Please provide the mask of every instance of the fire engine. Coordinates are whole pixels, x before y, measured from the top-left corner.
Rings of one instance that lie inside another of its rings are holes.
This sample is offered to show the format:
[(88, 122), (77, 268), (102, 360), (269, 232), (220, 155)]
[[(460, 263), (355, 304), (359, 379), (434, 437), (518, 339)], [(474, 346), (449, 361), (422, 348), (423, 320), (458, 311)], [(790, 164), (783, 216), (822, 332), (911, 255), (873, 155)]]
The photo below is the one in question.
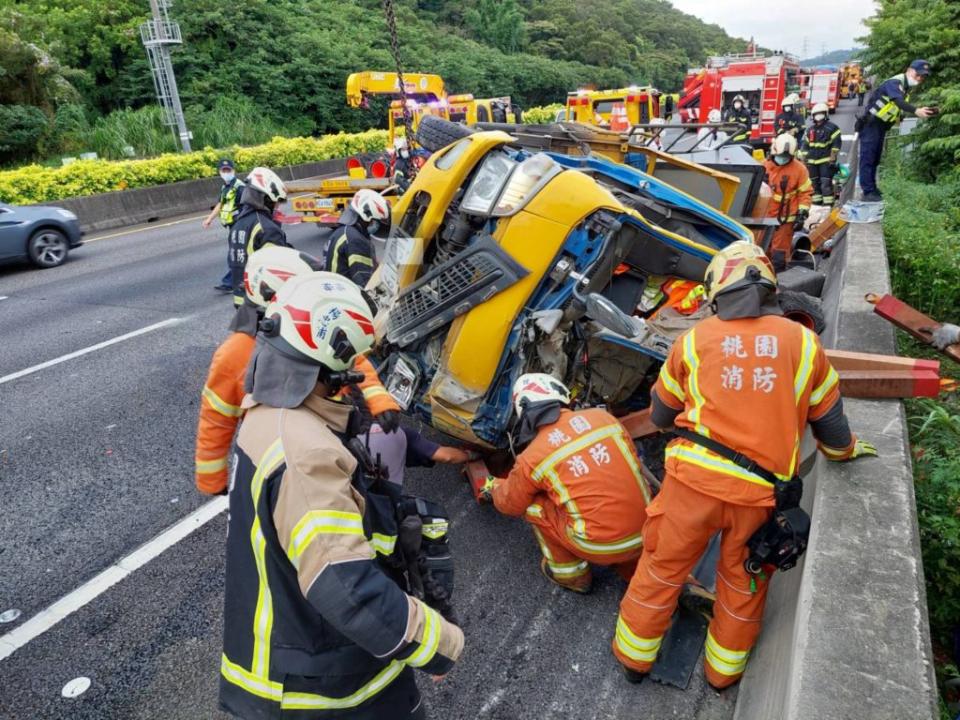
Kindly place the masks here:
[(837, 107), (840, 95), (841, 81), (841, 74), (836, 66), (819, 66), (809, 70), (806, 74), (800, 76), (801, 89), (799, 94), (806, 107), (810, 108), (817, 103), (826, 103), (830, 113), (834, 113)]
[(742, 95), (747, 99), (753, 120), (751, 143), (757, 145), (768, 145), (774, 137), (776, 116), (780, 111), (782, 100), (790, 93), (799, 91), (800, 66), (796, 57), (786, 54), (774, 54), (767, 56), (754, 53), (710, 57), (705, 68), (689, 69), (684, 82), (683, 92), (678, 104), (681, 122), (705, 123), (710, 110), (730, 107), (735, 96)]

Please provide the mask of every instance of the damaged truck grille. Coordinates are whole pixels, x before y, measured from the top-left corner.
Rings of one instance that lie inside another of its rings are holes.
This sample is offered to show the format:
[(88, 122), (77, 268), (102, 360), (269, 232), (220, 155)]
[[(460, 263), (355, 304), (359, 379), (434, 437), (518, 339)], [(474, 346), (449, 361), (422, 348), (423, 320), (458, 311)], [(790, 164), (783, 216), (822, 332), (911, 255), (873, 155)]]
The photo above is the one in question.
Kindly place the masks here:
[(497, 245), (489, 235), (480, 236), (466, 249), (430, 271), (401, 294), (390, 313), (387, 341), (399, 347), (406, 347), (517, 282), (529, 273)]

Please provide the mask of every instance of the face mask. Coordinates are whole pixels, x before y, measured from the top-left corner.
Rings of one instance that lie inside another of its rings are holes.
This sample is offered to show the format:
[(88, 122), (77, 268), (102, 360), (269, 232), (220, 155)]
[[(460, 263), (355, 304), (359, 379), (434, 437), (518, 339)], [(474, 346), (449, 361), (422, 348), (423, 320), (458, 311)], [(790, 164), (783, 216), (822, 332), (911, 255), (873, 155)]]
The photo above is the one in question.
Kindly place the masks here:
[(235, 174), (232, 172), (225, 172), (220, 174), (221, 178), (225, 184), (229, 184), (235, 178)]
[(378, 220), (374, 220), (369, 222), (367, 226), (367, 230), (370, 235), (375, 235), (380, 229), (381, 225)]
[(783, 112), (786, 113), (791, 113), (793, 109), (792, 106), (786, 105), (788, 106), (783, 106)]
[(738, 110), (742, 109), (742, 103), (740, 102), (735, 102), (733, 105), (734, 109)]
[(919, 84), (919, 80), (914, 77), (908, 75), (906, 79), (907, 79), (907, 83), (909, 87), (914, 87), (918, 85)]
[(405, 159), (409, 157), (409, 151), (405, 149), (401, 149), (399, 153), (400, 157)]
[(813, 118), (815, 123), (821, 123), (825, 121), (827, 116), (821, 113), (819, 113), (813, 116)]
[(773, 159), (775, 163), (779, 166), (784, 166), (790, 162), (792, 156), (786, 155), (775, 155)]

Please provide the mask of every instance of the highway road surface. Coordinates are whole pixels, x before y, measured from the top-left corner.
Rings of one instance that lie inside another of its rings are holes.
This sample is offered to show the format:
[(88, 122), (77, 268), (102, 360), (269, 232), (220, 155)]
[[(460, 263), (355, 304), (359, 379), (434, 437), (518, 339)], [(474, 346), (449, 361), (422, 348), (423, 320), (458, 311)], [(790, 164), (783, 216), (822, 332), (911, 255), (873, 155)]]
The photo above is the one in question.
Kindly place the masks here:
[[(16, 619), (0, 624), (0, 717), (4, 720), (159, 718), (170, 720), (226, 717), (217, 708), (226, 519), (223, 500), (204, 497), (193, 488), (193, 452), (199, 396), (212, 352), (224, 337), (232, 311), (230, 298), (211, 289), (225, 270), (226, 243), (223, 230), (202, 230), (197, 216), (94, 235), (59, 268), (39, 271), (23, 265), (0, 267), (0, 620)], [(481, 718), (657, 719), (666, 718), (726, 719), (732, 717), (737, 690), (718, 694), (706, 686), (699, 668), (686, 692), (647, 681), (636, 687), (625, 682), (609, 648), (624, 582), (611, 573), (597, 572), (596, 592), (583, 598), (554, 587), (539, 574), (537, 548), (524, 523), (477, 505), (457, 471), (445, 468), (407, 473), (408, 488), (443, 503), (451, 514), (457, 577), (455, 602), (468, 639), (462, 660), (441, 685), (420, 677), (431, 718), (451, 720)], [(323, 235), (314, 226), (287, 226), (291, 241), (303, 251), (319, 253)], [(89, 688), (69, 698), (76, 678), (89, 678)]]

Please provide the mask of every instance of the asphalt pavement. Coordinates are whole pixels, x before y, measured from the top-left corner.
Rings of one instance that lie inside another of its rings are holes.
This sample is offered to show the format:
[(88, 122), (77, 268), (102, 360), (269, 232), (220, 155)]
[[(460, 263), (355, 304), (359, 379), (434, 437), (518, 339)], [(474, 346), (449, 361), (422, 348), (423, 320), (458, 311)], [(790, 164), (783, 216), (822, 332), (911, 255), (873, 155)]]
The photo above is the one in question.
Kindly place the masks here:
[[(213, 350), (225, 336), (232, 309), (230, 297), (212, 290), (225, 269), (225, 231), (201, 229), (199, 216), (111, 232), (90, 238), (60, 269), (36, 270), (24, 265), (0, 267), (0, 490), (0, 611), (19, 610), (19, 619), (0, 626), (0, 658), (7, 634), (210, 501), (193, 488), (193, 454), (199, 394)], [(443, 503), (451, 514), (457, 577), (455, 602), (467, 636), (466, 652), (456, 668), (439, 686), (420, 678), (432, 719), (665, 718), (725, 719), (732, 717), (737, 690), (717, 694), (706, 685), (698, 668), (686, 692), (647, 681), (635, 687), (624, 680), (609, 648), (624, 582), (611, 573), (597, 572), (595, 593), (582, 598), (554, 587), (539, 574), (537, 548), (525, 524), (476, 505), (462, 477), (449, 467), (408, 472), (408, 489)], [(92, 592), (87, 603), (0, 661), (0, 719), (221, 718), (216, 701), (221, 640), (225, 514), (220, 514), (108, 589)], [(287, 226), (289, 239), (303, 251), (319, 253), (324, 235), (313, 225)], [(78, 676), (90, 678), (90, 688), (75, 698), (62, 697), (63, 686)]]

